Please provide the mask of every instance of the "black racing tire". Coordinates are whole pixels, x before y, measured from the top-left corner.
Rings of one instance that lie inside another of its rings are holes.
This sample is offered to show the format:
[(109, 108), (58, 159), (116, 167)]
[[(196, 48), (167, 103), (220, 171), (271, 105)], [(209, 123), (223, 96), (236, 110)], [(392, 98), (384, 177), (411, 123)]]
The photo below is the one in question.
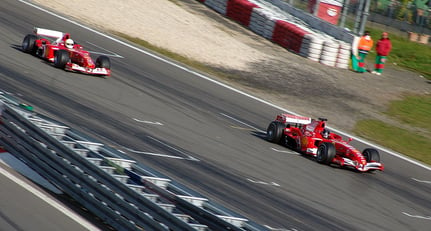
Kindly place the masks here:
[(99, 56), (96, 61), (96, 64), (95, 64), (97, 68), (103, 68), (110, 69), (111, 67), (111, 63), (109, 57), (102, 55), (103, 56)]
[(316, 159), (318, 163), (325, 164), (330, 164), (335, 156), (336, 152), (335, 145), (331, 143), (325, 142), (324, 142), (320, 144), (317, 151)]
[(283, 135), (283, 131), (285, 127), (286, 126), (282, 123), (277, 121), (274, 121), (270, 123), (267, 129), (267, 137), (266, 135), (267, 140), (273, 143), (280, 143), (281, 139)]
[(364, 149), (362, 153), (365, 158), (367, 162), (380, 162), (380, 156), (378, 150), (371, 148), (366, 148), (368, 149)]
[(54, 66), (58, 68), (64, 69), (67, 63), (70, 59), (69, 54), (69, 52), (65, 50), (59, 50), (55, 52), (54, 59)]
[(34, 55), (36, 53), (36, 49), (35, 42), (37, 40), (37, 36), (32, 34), (27, 34), (24, 38), (22, 42), (22, 49), (25, 53), (29, 53)]

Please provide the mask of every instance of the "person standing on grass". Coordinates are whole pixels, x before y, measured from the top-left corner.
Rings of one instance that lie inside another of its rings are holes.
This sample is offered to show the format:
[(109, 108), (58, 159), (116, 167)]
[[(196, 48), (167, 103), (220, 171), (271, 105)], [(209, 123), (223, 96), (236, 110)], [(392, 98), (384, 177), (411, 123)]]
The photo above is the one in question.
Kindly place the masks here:
[(365, 67), (365, 59), (369, 51), (372, 49), (373, 45), (373, 41), (370, 35), (370, 33), (369, 31), (365, 31), (364, 35), (360, 38), (358, 45), (358, 55), (359, 53), (358, 67), (357, 72), (359, 73), (363, 73), (367, 71)]
[(375, 68), (373, 72), (372, 73), (377, 75), (381, 75), (383, 71), (385, 62), (387, 61), (387, 57), (392, 49), (392, 45), (387, 32), (383, 32), (382, 35), (381, 39), (377, 42), (375, 49), (376, 49), (377, 54), (375, 62)]

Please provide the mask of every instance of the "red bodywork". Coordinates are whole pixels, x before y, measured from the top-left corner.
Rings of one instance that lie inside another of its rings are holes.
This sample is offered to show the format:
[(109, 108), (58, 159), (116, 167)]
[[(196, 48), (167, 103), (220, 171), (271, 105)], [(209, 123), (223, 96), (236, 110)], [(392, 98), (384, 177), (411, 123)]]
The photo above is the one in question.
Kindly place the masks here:
[[(78, 44), (74, 44), (73, 48), (69, 48), (65, 46), (65, 41), (71, 37), (69, 33), (65, 33), (46, 29), (35, 28), (34, 32), (35, 36), (37, 36), (32, 46), (31, 53), (32, 53), (41, 58), (50, 62), (54, 63), (56, 56), (56, 52), (60, 50), (64, 50), (68, 52), (69, 56), (68, 62), (64, 64), (64, 69), (70, 71), (74, 71), (93, 75), (110, 76), (111, 72), (110, 67), (98, 67), (91, 57), (88, 51), (84, 50), (82, 46)], [(26, 39), (26, 37), (23, 42), (23, 48)]]
[[(377, 170), (383, 170), (384, 166), (380, 161), (380, 157), (378, 151), (371, 148), (365, 149), (362, 153), (348, 143), (353, 140), (350, 137), (347, 142), (339, 135), (329, 131), (326, 127), (326, 119), (319, 118), (319, 120), (315, 120), (308, 117), (304, 117), (287, 114), (279, 114), (276, 118), (268, 127), (267, 134), (267, 139), (272, 142), (283, 144), (301, 153), (313, 156), (317, 158), (318, 162), (329, 164), (337, 164), (341, 166), (350, 166), (361, 172)], [(324, 137), (324, 131), (328, 132), (328, 136)], [(322, 153), (327, 156), (322, 157)]]

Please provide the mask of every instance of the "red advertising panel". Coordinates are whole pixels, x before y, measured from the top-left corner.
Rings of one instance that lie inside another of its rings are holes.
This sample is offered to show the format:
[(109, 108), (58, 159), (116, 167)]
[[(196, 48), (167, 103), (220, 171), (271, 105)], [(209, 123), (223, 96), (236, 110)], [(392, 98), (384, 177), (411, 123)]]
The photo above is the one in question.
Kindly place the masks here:
[[(318, 9), (317, 16), (318, 17), (332, 24), (337, 25), (341, 12), (342, 8), (342, 4), (338, 1), (334, 0), (320, 0), (319, 2), (319, 6), (317, 6)], [(309, 4), (308, 7), (310, 12), (313, 13), (316, 8), (316, 4), (316, 0), (309, 0)]]

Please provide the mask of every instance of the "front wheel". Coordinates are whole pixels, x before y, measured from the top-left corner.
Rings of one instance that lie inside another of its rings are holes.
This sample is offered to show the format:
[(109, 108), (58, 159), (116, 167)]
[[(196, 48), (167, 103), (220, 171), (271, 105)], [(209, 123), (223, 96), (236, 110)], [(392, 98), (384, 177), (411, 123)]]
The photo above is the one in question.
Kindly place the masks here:
[(96, 67), (100, 68), (104, 68), (109, 69), (111, 68), (111, 65), (109, 57), (102, 55), (103, 56), (99, 56), (96, 61)]
[(326, 142), (322, 143), (321, 143), (318, 148), (316, 158), (317, 162), (318, 162), (322, 164), (330, 164), (335, 156), (336, 152), (334, 144)]
[(379, 153), (376, 149), (370, 148), (366, 148), (368, 149), (364, 149), (362, 153), (365, 158), (367, 162), (380, 162), (380, 157)]
[(55, 52), (54, 59), (54, 66), (58, 68), (64, 69), (66, 65), (69, 61), (70, 60), (69, 53), (68, 51), (64, 50), (59, 50)]

